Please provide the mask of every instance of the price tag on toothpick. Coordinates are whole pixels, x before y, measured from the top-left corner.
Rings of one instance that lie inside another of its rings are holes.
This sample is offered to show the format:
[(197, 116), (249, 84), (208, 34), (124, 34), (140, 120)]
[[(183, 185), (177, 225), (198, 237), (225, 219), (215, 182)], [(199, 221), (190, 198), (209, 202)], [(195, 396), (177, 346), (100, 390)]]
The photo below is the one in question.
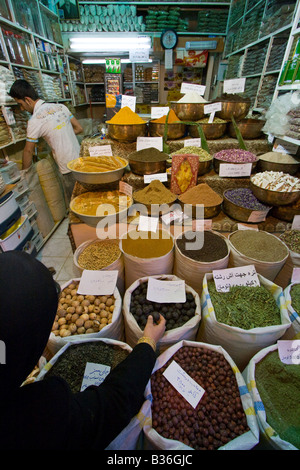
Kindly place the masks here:
[(236, 93), (240, 93), (244, 92), (245, 86), (246, 78), (239, 78), (237, 79), (232, 79), (224, 80), (223, 87), (224, 94), (225, 93), (230, 93), (234, 94)]
[(148, 148), (152, 147), (158, 149), (156, 150), (162, 151), (163, 149), (163, 138), (161, 137), (137, 137), (137, 141), (136, 148), (137, 151)]
[(169, 107), (151, 107), (151, 119), (157, 119), (168, 114), (169, 110)]
[(177, 362), (173, 360), (163, 373), (165, 377), (173, 386), (190, 404), (195, 409), (204, 394), (205, 390), (184, 371)]
[(278, 352), (281, 362), (285, 363), (286, 364), (290, 364), (299, 365), (300, 363), (300, 339), (295, 339), (297, 340), (281, 340), (277, 341), (278, 348)]
[(215, 113), (216, 112), (221, 111), (222, 106), (221, 102), (217, 102), (215, 103), (204, 105), (204, 113), (207, 114)]
[(155, 232), (157, 231), (158, 223), (158, 217), (149, 217), (141, 215), (139, 217), (139, 221), (138, 230), (141, 231), (150, 231)]
[(206, 87), (206, 86), (201, 85), (197, 85), (189, 83), (182, 83), (180, 93), (184, 94), (191, 93), (195, 93), (200, 95), (204, 95)]
[(110, 373), (111, 367), (103, 364), (100, 364), (88, 362), (86, 365), (83, 379), (80, 392), (84, 390), (88, 387), (92, 385), (99, 386), (104, 380), (109, 373)]
[(135, 112), (136, 106), (136, 97), (134, 96), (126, 95), (122, 95), (121, 102), (121, 108), (125, 107), (125, 106), (130, 108), (133, 112)]
[(89, 147), (89, 152), (90, 156), (112, 156), (112, 150), (111, 145), (101, 145), (99, 146), (95, 146)]
[(115, 289), (117, 281), (118, 275), (118, 270), (107, 271), (83, 270), (81, 279), (80, 280), (78, 288), (78, 294), (87, 295), (112, 295)]
[(235, 268), (231, 268), (218, 270), (213, 270), (213, 276), (217, 292), (228, 292), (232, 286), (246, 286), (250, 287), (259, 286), (260, 284), (256, 270), (254, 265), (248, 265)]
[(161, 280), (149, 277), (148, 282), (147, 293), (146, 298), (148, 300), (160, 303), (185, 303), (186, 299), (185, 281), (180, 279), (180, 280), (169, 281), (165, 280)]

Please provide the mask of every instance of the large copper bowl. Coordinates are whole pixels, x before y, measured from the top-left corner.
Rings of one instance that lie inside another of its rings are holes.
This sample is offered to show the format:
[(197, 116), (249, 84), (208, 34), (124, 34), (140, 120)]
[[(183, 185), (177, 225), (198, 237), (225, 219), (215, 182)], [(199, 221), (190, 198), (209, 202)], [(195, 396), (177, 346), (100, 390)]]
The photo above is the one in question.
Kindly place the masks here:
[[(208, 123), (202, 122), (204, 123), (198, 123), (202, 127), (205, 137), (209, 140), (213, 140), (221, 138), (225, 133), (226, 132), (227, 122), (221, 123), (217, 123), (211, 122), (213, 123)], [(202, 137), (200, 136), (198, 126), (194, 125), (190, 125), (188, 129), (189, 129), (189, 133), (191, 137), (196, 138)]]
[[(259, 119), (247, 118), (249, 119), (242, 119), (236, 123), (240, 131), (243, 138), (247, 140), (255, 139), (260, 137), (262, 134), (262, 129), (266, 121)], [(228, 132), (231, 137), (236, 138), (236, 134), (234, 126), (232, 122), (231, 121), (228, 125)]]
[(273, 206), (279, 206), (292, 204), (297, 201), (300, 197), (300, 191), (289, 191), (291, 192), (283, 191), (276, 191), (262, 188), (254, 184), (250, 178), (250, 188), (254, 194), (258, 199), (266, 204)]
[(250, 102), (245, 102), (225, 101), (221, 101), (216, 99), (215, 102), (221, 102), (221, 110), (216, 112), (216, 116), (222, 119), (229, 121), (231, 120), (233, 116), (235, 120), (240, 120), (244, 118), (247, 114), (249, 110), (250, 106)]
[[(175, 123), (168, 123), (167, 138), (169, 140), (174, 140), (182, 138), (184, 136), (186, 129), (186, 124), (179, 122), (178, 123), (174, 122)], [(160, 123), (152, 121), (150, 121), (149, 124), (149, 133), (151, 137), (162, 137), (164, 136), (165, 128), (166, 123)]]
[(197, 121), (204, 117), (204, 106), (209, 103), (189, 103), (171, 102), (171, 107), (175, 113), (178, 118), (182, 121)]
[(106, 121), (108, 132), (108, 136), (111, 138), (120, 142), (135, 142), (137, 139), (137, 137), (142, 137), (146, 136), (148, 132), (148, 128), (147, 123), (133, 124), (111, 124)]

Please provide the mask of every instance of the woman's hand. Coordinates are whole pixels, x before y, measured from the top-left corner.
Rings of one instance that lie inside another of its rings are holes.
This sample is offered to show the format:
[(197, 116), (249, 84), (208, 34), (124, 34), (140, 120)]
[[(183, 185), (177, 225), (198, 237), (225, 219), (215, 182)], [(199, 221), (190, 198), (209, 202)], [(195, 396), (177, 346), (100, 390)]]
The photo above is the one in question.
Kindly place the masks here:
[(153, 318), (150, 314), (147, 319), (147, 323), (144, 329), (144, 331), (143, 335), (152, 339), (157, 343), (162, 337), (164, 335), (166, 322), (165, 318), (161, 315), (158, 324), (153, 323)]

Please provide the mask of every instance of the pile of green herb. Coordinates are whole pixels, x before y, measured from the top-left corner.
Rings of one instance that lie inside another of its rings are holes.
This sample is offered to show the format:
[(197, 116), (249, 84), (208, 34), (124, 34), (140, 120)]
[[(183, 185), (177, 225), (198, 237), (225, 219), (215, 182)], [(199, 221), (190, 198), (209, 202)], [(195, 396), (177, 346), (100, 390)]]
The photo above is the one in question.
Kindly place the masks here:
[(290, 291), (291, 300), (291, 304), (293, 308), (298, 315), (300, 315), (300, 284), (295, 284), (291, 286)]
[(255, 373), (255, 377), (256, 385), (266, 412), (266, 418), (269, 425), (279, 434), (280, 438), (292, 444), (298, 449), (300, 449), (300, 404), (299, 400), (300, 378), (300, 368), (298, 364), (286, 364), (281, 361), (277, 350), (271, 352), (256, 364)]
[(263, 286), (252, 287), (242, 286), (232, 286), (229, 292), (217, 292), (214, 281), (212, 280), (208, 282), (208, 290), (215, 313), (217, 321), (232, 326), (247, 330), (254, 328), (264, 327), (281, 324), (281, 320), (280, 309), (271, 293)]

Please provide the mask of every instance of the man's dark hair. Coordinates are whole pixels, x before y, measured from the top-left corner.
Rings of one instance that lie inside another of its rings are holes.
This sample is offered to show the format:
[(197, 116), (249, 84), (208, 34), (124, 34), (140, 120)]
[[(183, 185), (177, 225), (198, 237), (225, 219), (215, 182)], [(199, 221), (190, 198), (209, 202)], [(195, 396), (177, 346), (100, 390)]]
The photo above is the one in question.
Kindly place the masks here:
[(19, 79), (14, 82), (9, 92), (9, 94), (12, 98), (24, 100), (26, 96), (30, 98), (35, 101), (40, 98), (39, 97), (37, 93), (33, 87), (25, 80)]

